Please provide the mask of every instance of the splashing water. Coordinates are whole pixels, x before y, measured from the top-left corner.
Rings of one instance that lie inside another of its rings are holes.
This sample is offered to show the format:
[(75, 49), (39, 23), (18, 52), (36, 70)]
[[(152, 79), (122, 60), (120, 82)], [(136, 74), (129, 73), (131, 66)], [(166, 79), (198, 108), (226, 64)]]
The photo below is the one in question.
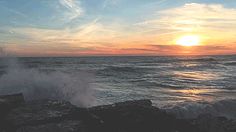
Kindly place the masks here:
[(84, 72), (80, 72), (76, 74), (71, 74), (60, 72), (54, 72), (48, 73), (40, 71), (36, 69), (29, 69), (25, 68), (18, 63), (16, 59), (12, 58), (8, 58), (3, 62), (7, 63), (7, 67), (6, 73), (0, 76), (0, 94), (6, 94), (23, 93), (26, 101), (45, 99), (65, 100), (69, 101), (73, 104), (79, 106), (87, 107), (91, 105), (94, 101), (93, 94), (93, 90), (90, 86), (90, 82), (92, 77), (92, 75)]

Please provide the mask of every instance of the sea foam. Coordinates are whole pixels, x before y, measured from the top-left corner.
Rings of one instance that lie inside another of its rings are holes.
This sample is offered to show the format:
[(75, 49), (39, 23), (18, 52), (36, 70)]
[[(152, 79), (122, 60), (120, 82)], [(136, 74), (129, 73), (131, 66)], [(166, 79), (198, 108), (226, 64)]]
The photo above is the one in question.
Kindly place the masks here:
[(221, 116), (226, 117), (230, 119), (236, 119), (236, 100), (234, 99), (227, 99), (218, 101), (210, 102), (187, 102), (174, 106), (171, 108), (166, 108), (167, 112), (175, 114), (178, 118), (195, 118), (201, 114), (210, 114), (216, 116)]

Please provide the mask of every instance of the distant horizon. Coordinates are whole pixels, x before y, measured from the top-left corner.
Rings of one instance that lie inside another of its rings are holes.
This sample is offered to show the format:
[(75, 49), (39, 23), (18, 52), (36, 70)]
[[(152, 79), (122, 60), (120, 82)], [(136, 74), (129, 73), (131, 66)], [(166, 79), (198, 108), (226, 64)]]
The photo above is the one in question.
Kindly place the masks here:
[(223, 54), (221, 55), (86, 55), (82, 56), (84, 55), (78, 56), (0, 56), (0, 58), (75, 58), (79, 57), (77, 58), (82, 57), (194, 57), (209, 56), (236, 56), (236, 54)]

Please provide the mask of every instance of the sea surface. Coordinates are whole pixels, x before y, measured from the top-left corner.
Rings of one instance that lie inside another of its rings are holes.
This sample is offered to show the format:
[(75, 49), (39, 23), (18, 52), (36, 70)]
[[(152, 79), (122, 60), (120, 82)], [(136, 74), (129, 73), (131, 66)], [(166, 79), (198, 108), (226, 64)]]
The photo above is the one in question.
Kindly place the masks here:
[[(207, 112), (226, 116), (232, 118), (236, 118), (236, 56), (176, 56), (164, 57), (152, 56), (96, 57), (62, 57), (52, 58), (48, 57), (36, 58), (21, 58), (9, 59), (0, 59), (0, 91), (2, 94), (18, 92), (24, 92), (29, 95), (29, 99), (40, 95), (40, 98), (44, 94), (40, 88), (48, 95), (44, 97), (56, 97), (56, 93), (62, 96), (74, 96), (72, 102), (79, 102), (88, 101), (84, 104), (95, 105), (108, 104), (122, 101), (138, 99), (151, 99), (155, 106), (166, 109), (171, 112), (176, 112), (179, 116), (188, 117), (195, 116), (200, 113)], [(64, 88), (59, 92), (55, 90), (48, 91), (52, 87)], [(37, 87), (37, 89), (28, 90)], [(25, 87), (23, 88), (15, 88), (17, 87)], [(51, 92), (55, 94), (47, 94)], [(34, 92), (34, 95), (29, 94)], [(70, 97), (64, 99), (71, 99)]]

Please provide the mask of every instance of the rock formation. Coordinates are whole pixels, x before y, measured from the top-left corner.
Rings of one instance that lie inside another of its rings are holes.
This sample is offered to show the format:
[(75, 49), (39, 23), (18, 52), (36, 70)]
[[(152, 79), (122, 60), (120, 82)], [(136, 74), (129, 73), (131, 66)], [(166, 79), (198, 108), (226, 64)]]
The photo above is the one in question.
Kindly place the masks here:
[(42, 100), (29, 102), (25, 102), (22, 94), (18, 94), (14, 95), (10, 95), (0, 96), (0, 132), (236, 132), (236, 122), (223, 117), (215, 117), (211, 115), (201, 115), (195, 119), (178, 119), (173, 115), (168, 114), (164, 111), (153, 106), (150, 100), (141, 100), (129, 101), (107, 105), (88, 108), (79, 108), (65, 101), (47, 100)]

